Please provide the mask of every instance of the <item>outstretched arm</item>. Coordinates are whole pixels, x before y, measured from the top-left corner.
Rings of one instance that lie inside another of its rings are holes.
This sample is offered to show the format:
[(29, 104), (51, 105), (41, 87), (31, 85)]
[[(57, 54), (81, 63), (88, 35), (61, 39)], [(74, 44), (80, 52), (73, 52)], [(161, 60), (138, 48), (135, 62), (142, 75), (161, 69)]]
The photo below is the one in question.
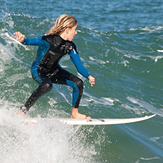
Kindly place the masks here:
[(72, 61), (76, 67), (79, 73), (86, 78), (88, 78), (89, 81), (92, 87), (95, 83), (95, 78), (91, 75), (89, 74), (87, 70), (83, 65), (77, 52), (73, 49), (74, 50), (71, 50), (69, 54), (71, 58)]
[(42, 39), (42, 36), (34, 38), (28, 38), (24, 36), (26, 35), (23, 35), (23, 34), (19, 32), (15, 32), (12, 36), (13, 37), (18, 41), (21, 43), (23, 43), (25, 45), (36, 45), (36, 46), (44, 43), (43, 42), (41, 39)]

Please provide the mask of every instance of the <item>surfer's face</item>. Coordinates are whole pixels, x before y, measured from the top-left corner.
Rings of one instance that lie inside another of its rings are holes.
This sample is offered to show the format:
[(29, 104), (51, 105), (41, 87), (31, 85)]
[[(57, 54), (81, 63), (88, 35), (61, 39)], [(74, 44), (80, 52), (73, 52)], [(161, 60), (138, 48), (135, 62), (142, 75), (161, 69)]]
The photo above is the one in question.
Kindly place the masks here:
[(77, 33), (77, 29), (76, 31), (77, 27), (77, 23), (75, 26), (71, 28), (67, 28), (66, 31), (67, 35), (67, 39), (68, 41), (72, 41)]

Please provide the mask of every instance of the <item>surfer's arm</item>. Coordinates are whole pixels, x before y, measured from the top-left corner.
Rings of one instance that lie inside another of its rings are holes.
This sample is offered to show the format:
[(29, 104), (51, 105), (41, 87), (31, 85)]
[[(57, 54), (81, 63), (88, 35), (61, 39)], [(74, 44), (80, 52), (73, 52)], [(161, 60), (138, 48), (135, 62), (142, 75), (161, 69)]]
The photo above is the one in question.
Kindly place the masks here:
[(88, 79), (92, 87), (95, 83), (95, 78), (92, 76), (91, 75), (87, 70), (82, 63), (82, 62), (77, 52), (73, 49), (74, 50), (71, 50), (69, 54), (72, 61), (77, 69), (78, 72), (83, 76)]
[(39, 37), (33, 38), (29, 38), (25, 37), (24, 40), (23, 44), (26, 45), (33, 45), (37, 46), (44, 43), (43, 42), (41, 39), (42, 39), (42, 36)]
[(86, 78), (88, 78), (88, 76), (90, 76), (89, 72), (87, 70), (83, 65), (80, 59), (78, 54), (75, 50), (71, 50), (69, 54), (71, 59), (71, 60), (74, 64), (77, 69), (77, 70), (80, 74)]
[(13, 37), (18, 41), (23, 44), (26, 45), (33, 45), (37, 46), (44, 43), (43, 42), (41, 39), (42, 39), (42, 36), (34, 38), (28, 38), (24, 36), (26, 35), (23, 35), (23, 34), (19, 32), (15, 32), (12, 36)]

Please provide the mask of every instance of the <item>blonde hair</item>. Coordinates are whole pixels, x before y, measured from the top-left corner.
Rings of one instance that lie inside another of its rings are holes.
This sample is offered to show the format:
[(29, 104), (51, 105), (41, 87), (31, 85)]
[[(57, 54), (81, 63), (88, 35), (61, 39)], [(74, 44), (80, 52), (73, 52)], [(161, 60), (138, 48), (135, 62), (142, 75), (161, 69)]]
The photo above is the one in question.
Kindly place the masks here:
[(64, 15), (60, 15), (57, 19), (54, 26), (45, 34), (48, 35), (58, 35), (64, 31), (65, 31), (66, 28), (73, 28), (77, 23), (76, 17), (75, 19), (73, 16), (66, 14), (62, 14)]

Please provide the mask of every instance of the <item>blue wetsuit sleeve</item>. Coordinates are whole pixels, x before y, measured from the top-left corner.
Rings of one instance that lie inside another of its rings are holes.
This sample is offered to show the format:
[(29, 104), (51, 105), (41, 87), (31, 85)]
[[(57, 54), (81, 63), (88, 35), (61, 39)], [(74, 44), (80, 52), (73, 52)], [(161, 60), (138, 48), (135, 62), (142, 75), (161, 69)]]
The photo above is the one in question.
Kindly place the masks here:
[(32, 45), (39, 46), (37, 45), (43, 44), (42, 37), (42, 36), (34, 38), (29, 38), (25, 37), (25, 39), (23, 43), (25, 45)]
[(86, 78), (88, 78), (89, 75), (90, 77), (90, 75), (87, 70), (83, 65), (78, 54), (75, 50), (71, 50), (69, 54), (71, 58), (72, 61), (80, 74)]

